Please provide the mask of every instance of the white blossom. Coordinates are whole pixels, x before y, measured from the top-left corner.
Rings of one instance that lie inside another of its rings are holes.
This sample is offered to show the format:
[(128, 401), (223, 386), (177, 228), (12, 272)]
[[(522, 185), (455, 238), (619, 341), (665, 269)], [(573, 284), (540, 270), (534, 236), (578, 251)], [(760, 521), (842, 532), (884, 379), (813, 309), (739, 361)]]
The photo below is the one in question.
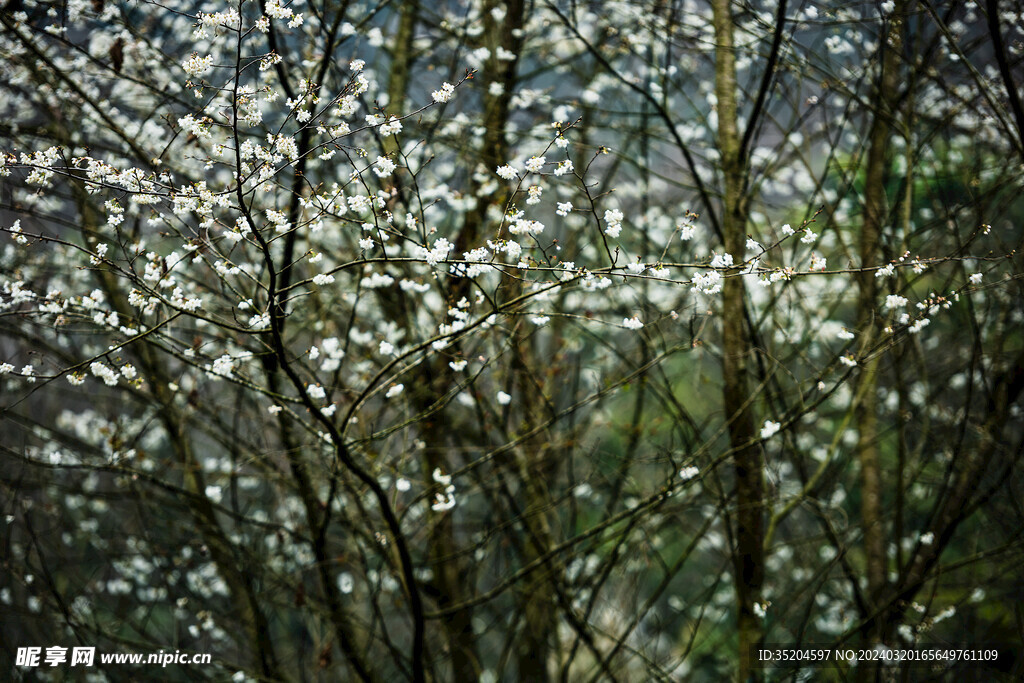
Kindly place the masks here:
[(319, 273), (312, 278), (313, 283), (319, 286), (323, 286), (331, 283), (335, 281), (334, 276), (328, 273)]
[(540, 173), (546, 161), (546, 158), (542, 156), (540, 157), (534, 156), (525, 162), (525, 169), (529, 172), (536, 173)]
[(768, 439), (779, 431), (781, 427), (780, 423), (775, 421), (766, 420), (763, 425), (760, 431), (760, 439)]
[(212, 61), (213, 57), (210, 55), (203, 57), (194, 52), (181, 66), (189, 77), (195, 77), (200, 76), (208, 72), (212, 67)]
[(887, 310), (891, 310), (903, 307), (908, 303), (908, 299), (899, 295), (887, 295), (884, 307)]
[(444, 103), (450, 101), (455, 92), (454, 86), (446, 82), (442, 84), (440, 89), (432, 92), (432, 99), (437, 103)]
[(728, 268), (734, 266), (734, 260), (732, 255), (726, 252), (721, 254), (715, 254), (710, 264), (712, 268)]
[(396, 164), (391, 159), (382, 156), (378, 156), (375, 163), (374, 172), (378, 177), (386, 177), (391, 175), (396, 168)]
[(689, 466), (681, 469), (678, 474), (680, 478), (684, 481), (688, 481), (699, 475), (700, 471), (698, 467), (694, 466)]

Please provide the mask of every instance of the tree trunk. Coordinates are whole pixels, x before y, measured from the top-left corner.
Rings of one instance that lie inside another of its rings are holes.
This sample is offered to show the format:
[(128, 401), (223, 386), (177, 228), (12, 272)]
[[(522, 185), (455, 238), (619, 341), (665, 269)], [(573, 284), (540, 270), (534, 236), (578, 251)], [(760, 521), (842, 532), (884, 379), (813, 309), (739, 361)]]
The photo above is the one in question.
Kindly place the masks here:
[[(760, 599), (764, 576), (764, 487), (761, 451), (755, 440), (755, 429), (747, 377), (747, 365), (752, 349), (744, 324), (745, 286), (737, 271), (732, 271), (723, 283), (723, 398), (734, 465), (736, 488), (736, 530), (733, 556), (736, 588), (739, 661), (738, 677), (739, 681), (760, 680), (761, 671), (752, 667), (752, 651), (762, 637), (761, 619), (754, 610)], [(719, 149), (725, 186), (722, 227), (726, 252), (738, 257), (744, 252), (746, 213), (743, 192), (744, 161), (741, 157), (741, 142), (737, 122), (735, 49), (733, 43), (733, 20), (729, 0), (712, 0), (713, 18), (716, 37), (715, 62)]]
[[(878, 392), (880, 356), (876, 355), (864, 361), (857, 385), (855, 415), (858, 432), (856, 451), (860, 467), (861, 489), (861, 520), (863, 529), (865, 570), (868, 586), (868, 604), (869, 610), (885, 591), (887, 570), (886, 538), (882, 508), (882, 468), (879, 455)], [(879, 265), (882, 257), (882, 231), (888, 219), (885, 178), (890, 159), (888, 152), (895, 129), (894, 117), (898, 87), (897, 52), (899, 41), (899, 20), (895, 18), (881, 40), (881, 68), (877, 84), (876, 104), (870, 129), (864, 192), (864, 215), (859, 244), (859, 258), (862, 267)], [(859, 274), (857, 329), (860, 336), (858, 348), (862, 359), (878, 339), (878, 279), (872, 269)], [(880, 620), (877, 629), (868, 635), (869, 639), (880, 640), (884, 637)]]

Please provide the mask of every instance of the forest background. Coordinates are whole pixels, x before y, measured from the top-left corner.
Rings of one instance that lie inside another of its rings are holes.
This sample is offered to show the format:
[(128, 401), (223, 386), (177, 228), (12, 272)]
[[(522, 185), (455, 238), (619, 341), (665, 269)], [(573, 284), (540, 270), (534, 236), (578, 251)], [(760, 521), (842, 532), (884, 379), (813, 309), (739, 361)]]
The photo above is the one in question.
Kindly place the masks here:
[[(911, 0), (842, 3), (660, 0), (650, 2), (262, 0), (231, 3), (8, 0), (0, 13), (0, 507), (0, 670), (28, 680), (122, 680), (144, 669), (16, 666), (18, 647), (93, 646), (102, 652), (211, 652), (212, 665), (162, 669), (168, 680), (573, 681), (773, 680), (795, 675), (828, 680), (1019, 679), (1024, 617), (1019, 571), (1024, 555), (1022, 252), (1024, 233), (1024, 20), (1018, 3)], [(762, 668), (755, 654), (764, 644), (897, 649), (953, 644), (997, 650), (997, 662)]]

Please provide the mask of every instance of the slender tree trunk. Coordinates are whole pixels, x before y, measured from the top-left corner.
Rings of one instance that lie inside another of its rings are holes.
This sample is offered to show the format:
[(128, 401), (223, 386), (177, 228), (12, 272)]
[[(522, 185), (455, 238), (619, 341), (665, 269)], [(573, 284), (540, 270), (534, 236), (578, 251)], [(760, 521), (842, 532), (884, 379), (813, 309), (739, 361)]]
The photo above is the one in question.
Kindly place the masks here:
[[(524, 613), (522, 636), (519, 640), (517, 656), (519, 680), (535, 683), (546, 683), (551, 680), (548, 664), (551, 660), (552, 644), (557, 636), (556, 598), (552, 582), (546, 566), (532, 573), (524, 585), (519, 598), (522, 602)], [(523, 563), (529, 564), (546, 554), (552, 545), (551, 528), (549, 521), (550, 499), (542, 481), (538, 478), (537, 463), (526, 462), (523, 474), (526, 478), (523, 482), (528, 503), (523, 512), (523, 519), (528, 528), (528, 537), (525, 541)], [(545, 459), (547, 448), (531, 454), (523, 454), (524, 458)]]
[[(550, 563), (546, 563), (528, 576), (519, 595), (523, 610), (523, 631), (517, 645), (518, 672), (520, 680), (542, 683), (551, 681), (550, 668), (552, 654), (557, 638), (558, 623), (556, 586)], [(554, 521), (550, 515), (554, 506), (547, 483), (556, 478), (557, 461), (553, 455), (553, 445), (540, 432), (516, 451), (519, 480), (522, 485), (521, 493), (526, 501), (521, 517), (525, 532), (522, 561), (524, 565), (532, 564), (547, 553), (557, 543), (553, 537)], [(543, 407), (547, 402), (537, 395), (543, 390), (535, 375), (538, 367), (529, 365), (527, 359), (537, 358), (538, 354), (530, 339), (518, 329), (513, 333), (514, 365), (519, 395), (524, 399), (522, 431), (532, 433), (546, 418)]]
[(401, 5), (399, 25), (396, 34), (392, 40), (393, 50), (391, 57), (391, 66), (388, 84), (388, 94), (389, 98), (387, 110), (396, 115), (403, 115), (408, 108), (406, 95), (412, 64), (414, 60), (413, 49), (413, 41), (418, 20), (419, 8), (419, 0), (405, 0)]
[[(763, 636), (761, 619), (754, 610), (760, 600), (764, 576), (764, 485), (761, 452), (755, 441), (755, 428), (747, 377), (747, 365), (752, 351), (749, 337), (744, 326), (744, 307), (745, 289), (742, 278), (734, 271), (723, 283), (723, 396), (730, 443), (733, 449), (736, 487), (736, 546), (733, 553), (736, 589), (739, 660), (738, 680), (760, 680), (760, 671), (752, 667), (751, 652)], [(722, 226), (726, 252), (738, 257), (744, 252), (746, 213), (742, 192), (744, 164), (741, 154), (741, 140), (737, 123), (737, 88), (732, 14), (729, 0), (713, 0), (712, 5), (716, 39), (715, 62), (718, 127), (718, 142), (725, 184)]]
[[(863, 362), (856, 393), (855, 419), (858, 431), (857, 454), (860, 467), (861, 489), (861, 519), (863, 530), (865, 565), (870, 609), (885, 591), (887, 570), (886, 538), (882, 508), (882, 467), (879, 454), (878, 393), (880, 356), (876, 355)], [(882, 234), (888, 215), (885, 181), (890, 159), (888, 152), (892, 138), (897, 132), (894, 118), (898, 86), (898, 53), (899, 39), (898, 19), (894, 19), (881, 41), (880, 73), (877, 85), (875, 110), (870, 128), (864, 192), (864, 214), (859, 243), (859, 258), (862, 266), (878, 265), (882, 256)], [(857, 327), (860, 338), (859, 348), (862, 357), (874, 344), (878, 336), (878, 281), (873, 270), (859, 274)], [(880, 620), (874, 633), (867, 634), (870, 639), (882, 639), (884, 635)]]
[[(432, 526), (429, 559), (437, 594), (437, 602), (441, 610), (463, 602), (472, 590), (472, 581), (466, 581), (471, 574), (456, 539), (452, 515), (445, 512)], [(472, 609), (464, 608), (445, 618), (444, 625), (452, 671), (452, 681), (477, 680), (481, 672), (472, 625)], [(428, 475), (437, 467), (448, 473), (450, 468), (442, 448), (427, 448), (424, 458)], [(426, 432), (432, 443), (444, 444), (448, 431), (440, 413)], [(437, 387), (442, 392), (448, 387)]]

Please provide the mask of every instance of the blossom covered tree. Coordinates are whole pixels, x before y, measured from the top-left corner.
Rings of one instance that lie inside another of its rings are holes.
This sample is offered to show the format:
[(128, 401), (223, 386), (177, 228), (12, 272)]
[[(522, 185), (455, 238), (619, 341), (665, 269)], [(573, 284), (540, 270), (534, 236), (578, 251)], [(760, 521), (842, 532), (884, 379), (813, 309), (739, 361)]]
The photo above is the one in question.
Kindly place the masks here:
[[(16, 646), (89, 644), (108, 651), (210, 651), (211, 667), (168, 670), (168, 677), (249, 680), (663, 680), (773, 677), (754, 656), (763, 643), (906, 647), (948, 640), (1005, 647), (990, 676), (1020, 674), (1021, 612), (1012, 599), (1023, 546), (1020, 271), (1024, 122), (1020, 101), (1021, 12), (1007, 5), (857, 4), (690, 2), (244, 2), (213, 5), (11, 1), (3, 11), (0, 349), (4, 539), (2, 665), (13, 671)], [(882, 673), (863, 662), (815, 673), (872, 678)], [(103, 668), (88, 672), (100, 681), (138, 674)]]

